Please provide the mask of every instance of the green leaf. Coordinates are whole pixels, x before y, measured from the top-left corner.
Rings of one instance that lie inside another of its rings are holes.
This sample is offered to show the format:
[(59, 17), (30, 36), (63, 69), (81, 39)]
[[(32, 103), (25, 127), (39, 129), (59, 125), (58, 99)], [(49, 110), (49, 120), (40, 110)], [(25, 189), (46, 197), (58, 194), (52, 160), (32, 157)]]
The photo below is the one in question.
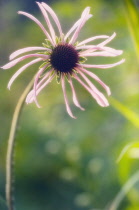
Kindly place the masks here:
[(139, 157), (139, 143), (138, 141), (134, 141), (134, 143), (132, 139), (132, 142), (128, 144), (127, 143), (121, 151), (117, 159), (117, 163), (118, 163), (126, 156), (129, 158), (138, 159)]
[(120, 162), (128, 150), (132, 145), (132, 143), (130, 143), (125, 146), (124, 147), (120, 153), (118, 157), (116, 162), (118, 162), (116, 163)]
[(139, 128), (139, 115), (133, 111), (129, 109), (129, 108), (118, 101), (116, 99), (112, 98), (111, 97), (110, 102), (114, 108), (118, 111), (127, 119), (136, 127)]

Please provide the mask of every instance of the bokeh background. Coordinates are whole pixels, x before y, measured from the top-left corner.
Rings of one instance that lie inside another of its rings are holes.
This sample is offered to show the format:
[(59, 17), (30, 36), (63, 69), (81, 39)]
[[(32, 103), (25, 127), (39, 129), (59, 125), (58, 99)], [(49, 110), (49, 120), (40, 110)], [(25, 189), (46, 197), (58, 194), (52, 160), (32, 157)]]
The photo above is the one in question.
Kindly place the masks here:
[[(88, 62), (99, 64), (116, 62), (122, 58), (126, 58), (126, 62), (119, 66), (109, 69), (92, 69), (103, 81), (111, 87), (112, 95), (109, 99), (111, 105), (106, 108), (99, 107), (87, 92), (80, 85), (76, 83), (76, 88), (79, 99), (86, 111), (82, 112), (72, 105), (71, 93), (68, 89), (68, 93), (72, 109), (77, 118), (76, 120), (71, 119), (66, 112), (61, 87), (54, 81), (42, 92), (38, 99), (43, 108), (39, 109), (33, 104), (24, 107), (20, 121), (16, 138), (15, 155), (15, 199), (16, 209), (25, 210), (109, 210), (139, 210), (139, 185), (138, 181), (139, 177), (138, 171), (139, 167), (139, 93), (139, 24), (138, 1), (122, 0), (52, 0), (46, 1), (57, 13), (65, 33), (79, 17), (82, 11), (86, 6), (90, 6), (93, 17), (86, 24), (79, 37), (79, 41), (92, 36), (105, 34), (110, 36), (115, 31), (118, 36), (108, 45), (115, 48), (124, 50), (123, 55), (115, 58), (90, 58)], [(17, 15), (17, 10), (25, 11), (34, 15), (38, 18), (45, 24), (40, 12), (34, 0), (0, 0), (0, 66), (4, 65), (8, 60), (9, 54), (17, 49), (29, 46), (40, 46), (45, 37), (37, 25), (25, 17)], [(24, 89), (36, 72), (38, 67), (37, 65), (27, 69), (16, 81), (13, 85), (10, 92), (7, 88), (7, 84), (10, 78), (13, 74), (22, 64), (20, 63), (11, 69), (0, 71), (0, 197), (1, 210), (5, 210), (6, 208), (2, 200), (5, 199), (5, 162), (8, 136), (13, 113), (17, 102)]]

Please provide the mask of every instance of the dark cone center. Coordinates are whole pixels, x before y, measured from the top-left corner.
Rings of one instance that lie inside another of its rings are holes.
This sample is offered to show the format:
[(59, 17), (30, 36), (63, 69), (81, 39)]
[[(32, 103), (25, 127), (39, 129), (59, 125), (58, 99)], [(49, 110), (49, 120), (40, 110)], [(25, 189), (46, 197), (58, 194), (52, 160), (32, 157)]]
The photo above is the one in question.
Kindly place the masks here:
[(60, 44), (54, 48), (51, 54), (50, 58), (50, 62), (53, 68), (57, 71), (61, 73), (72, 73), (72, 71), (76, 66), (78, 62), (79, 58), (78, 53), (72, 45), (66, 44)]

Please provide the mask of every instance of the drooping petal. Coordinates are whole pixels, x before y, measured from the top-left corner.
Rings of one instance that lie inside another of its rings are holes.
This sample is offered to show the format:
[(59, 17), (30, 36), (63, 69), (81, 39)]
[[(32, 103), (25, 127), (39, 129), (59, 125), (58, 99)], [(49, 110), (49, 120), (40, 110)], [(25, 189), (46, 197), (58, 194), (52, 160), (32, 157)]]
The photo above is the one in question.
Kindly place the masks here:
[(56, 35), (55, 37), (55, 32), (49, 18), (46, 11), (42, 5), (40, 4), (42, 3), (36, 2), (38, 5), (41, 11), (48, 26), (49, 30), (51, 34), (51, 35), (54, 45), (56, 44), (56, 38), (55, 40)]
[(89, 71), (85, 70), (87, 69), (81, 68), (76, 71), (82, 71), (87, 74), (92, 78), (96, 80), (106, 91), (109, 97), (110, 94), (111, 96), (111, 92), (109, 87), (97, 76), (93, 73)]
[(79, 67), (88, 68), (103, 68), (101, 69), (111, 68), (121, 64), (126, 60), (124, 59), (122, 59), (122, 60), (116, 63), (112, 64), (96, 65), (88, 64), (78, 64)]
[(45, 7), (43, 8), (47, 10), (45, 11), (49, 11), (48, 12), (52, 17), (56, 24), (59, 31), (61, 38), (63, 35), (63, 34), (60, 22), (56, 14), (55, 13), (46, 3), (42, 2), (42, 6)]
[(74, 75), (75, 79), (88, 91), (97, 102), (99, 105), (103, 107), (107, 106), (109, 106), (105, 104), (103, 100), (102, 102), (102, 99), (90, 88), (75, 74)]
[(30, 54), (23, 56), (11, 61), (12, 62), (10, 62), (0, 68), (7, 69), (8, 69), (14, 66), (18, 63), (28, 58), (34, 57), (38, 57), (43, 59), (41, 60), (45, 59), (45, 60), (49, 58), (49, 56), (48, 55), (40, 54)]
[(44, 27), (40, 21), (32, 15), (28, 13), (20, 11), (19, 10), (18, 14), (21, 14), (26, 16), (35, 22), (42, 30), (46, 36), (50, 41), (53, 46), (53, 42), (49, 34)]
[(62, 87), (64, 98), (65, 103), (66, 107), (66, 109), (68, 113), (72, 118), (76, 119), (76, 118), (73, 114), (70, 108), (67, 96), (66, 92), (65, 81), (65, 77), (64, 79), (63, 74), (61, 80)]
[(40, 106), (37, 100), (37, 95), (36, 91), (37, 87), (36, 89), (38, 81), (41, 75), (47, 67), (49, 64), (46, 64), (44, 67), (40, 68), (40, 69), (37, 73), (34, 80), (34, 85), (33, 89), (34, 93), (34, 100), (38, 108), (40, 108)]
[(28, 67), (42, 60), (41, 58), (38, 58), (26, 64), (19, 69), (11, 78), (8, 84), (8, 88), (9, 90), (11, 86), (17, 77)]
[(38, 89), (42, 86), (45, 81), (46, 83), (46, 79), (51, 75), (53, 69), (50, 70), (46, 73), (44, 77), (42, 77), (42, 78), (37, 85), (37, 89)]
[[(50, 74), (47, 74), (47, 78), (45, 74), (45, 78), (46, 80), (41, 86), (38, 82), (37, 88), (36, 95), (38, 95), (44, 87), (45, 87), (51, 82), (54, 77), (56, 73), (55, 73), (50, 76), (51, 72), (52, 71), (47, 72)], [(34, 100), (34, 90), (32, 90), (32, 92), (31, 90), (27, 96), (26, 101), (27, 105), (28, 104), (33, 102)]]
[(71, 44), (75, 43), (76, 40), (78, 36), (81, 29), (88, 19), (88, 16), (90, 11), (90, 7), (89, 7), (85, 8), (85, 9), (81, 18), (80, 23), (78, 26), (71, 39), (69, 42)]
[(28, 47), (17, 50), (10, 55), (9, 59), (11, 60), (18, 56), (19, 55), (23, 53), (25, 53), (31, 51), (42, 50), (46, 51), (50, 51), (52, 50), (44, 47), (40, 47), (34, 46), (36, 47)]
[[(41, 86), (46, 80), (50, 75), (51, 74), (51, 70), (49, 71), (45, 74), (45, 75), (39, 82), (37, 85), (37, 89), (39, 89)], [(31, 90), (28, 95), (26, 99), (26, 103), (30, 103), (29, 102), (31, 99), (32, 98), (34, 97), (34, 90)], [(36, 95), (37, 95), (37, 94), (36, 93)]]
[(83, 40), (83, 41), (78, 43), (78, 46), (80, 46), (92, 41), (96, 40), (97, 39), (101, 39), (105, 38), (103, 39), (108, 38), (110, 37), (106, 35), (100, 35), (98, 36), (91, 37), (85, 40)]
[(69, 77), (69, 83), (71, 87), (73, 99), (74, 104), (79, 108), (82, 110), (85, 110), (83, 107), (82, 108), (77, 98), (76, 94), (75, 89), (72, 82), (71, 77)]
[(94, 86), (96, 85), (92, 85), (94, 84), (83, 74), (85, 73), (79, 72), (80, 74), (90, 87), (98, 96), (102, 102), (103, 102), (104, 106), (108, 106), (109, 105), (108, 101), (104, 95)]

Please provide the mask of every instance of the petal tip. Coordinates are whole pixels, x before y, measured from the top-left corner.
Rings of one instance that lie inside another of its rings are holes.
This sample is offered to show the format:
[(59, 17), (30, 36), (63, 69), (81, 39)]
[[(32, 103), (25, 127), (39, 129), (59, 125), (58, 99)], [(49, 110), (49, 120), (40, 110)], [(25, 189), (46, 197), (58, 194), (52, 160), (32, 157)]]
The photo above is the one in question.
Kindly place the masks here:
[(12, 60), (13, 58), (13, 56), (9, 56), (9, 60)]
[(38, 103), (36, 105), (39, 109), (42, 108)]
[(7, 87), (9, 91), (11, 88), (11, 86), (9, 85)]
[(89, 9), (90, 11), (91, 7), (89, 6), (88, 6), (84, 9)]
[(77, 119), (77, 117), (73, 116), (72, 117), (73, 119)]
[(7, 69), (6, 66), (6, 65), (2, 66), (0, 68), (5, 69), (3, 70)]
[(90, 13), (89, 18), (92, 18), (94, 16), (91, 14)]
[(120, 64), (124, 63), (126, 59), (122, 59), (119, 63)]
[(37, 3), (38, 5), (42, 3), (36, 1), (36, 5)]
[(109, 87), (108, 86), (107, 93), (109, 97), (111, 95), (111, 91)]

